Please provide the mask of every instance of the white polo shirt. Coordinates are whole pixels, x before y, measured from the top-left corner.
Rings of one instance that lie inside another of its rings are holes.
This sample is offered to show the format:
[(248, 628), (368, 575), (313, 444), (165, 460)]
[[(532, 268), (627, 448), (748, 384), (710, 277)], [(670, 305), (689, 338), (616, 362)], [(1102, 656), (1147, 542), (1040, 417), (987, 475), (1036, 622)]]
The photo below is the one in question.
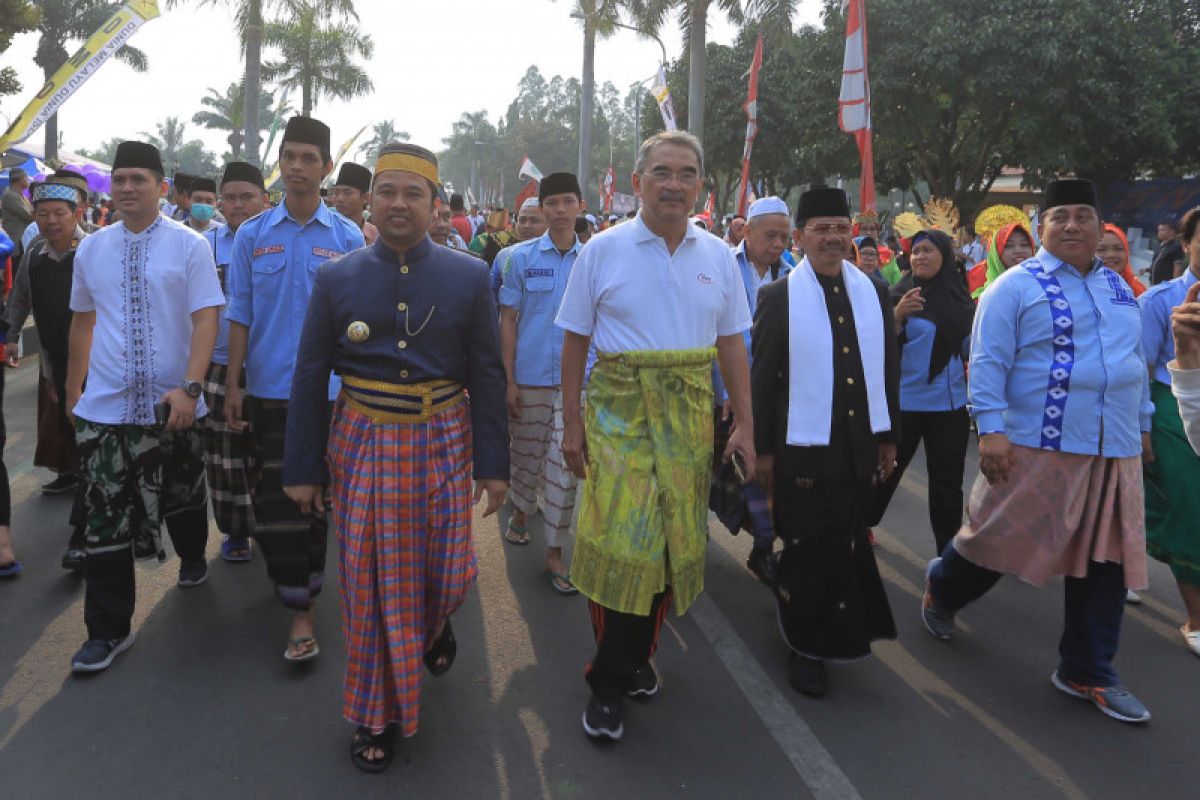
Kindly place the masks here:
[(664, 240), (645, 226), (640, 213), (633, 221), (600, 232), (583, 247), (571, 273), (555, 323), (563, 329), (592, 338), (592, 344), (601, 354), (641, 350), (688, 350), (714, 346), (717, 337), (739, 334), (751, 328), (751, 317), (740, 274), (733, 253), (723, 241), (688, 223), (684, 240), (671, 255)]
[[(155, 422), (153, 408), (168, 391), (181, 387), (191, 350), (192, 312), (205, 308), (225, 305), (211, 250), (204, 238), (179, 222), (160, 216), (144, 232), (132, 234), (119, 222), (82, 239), (75, 257), (70, 306), (74, 312), (97, 312), (85, 390), (73, 413), (93, 423), (150, 425)], [(197, 401), (196, 417), (203, 416), (207, 411), (202, 397)]]

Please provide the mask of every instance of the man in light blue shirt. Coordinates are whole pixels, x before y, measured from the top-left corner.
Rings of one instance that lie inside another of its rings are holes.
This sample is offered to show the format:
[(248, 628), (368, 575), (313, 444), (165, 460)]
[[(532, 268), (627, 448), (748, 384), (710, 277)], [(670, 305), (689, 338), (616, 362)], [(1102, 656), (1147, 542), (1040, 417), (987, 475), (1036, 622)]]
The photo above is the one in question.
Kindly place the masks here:
[(980, 472), (968, 505), (968, 522), (929, 567), (922, 617), (928, 631), (942, 640), (954, 637), (956, 611), (985, 594), (1005, 572), (1039, 586), (1054, 576), (1064, 576), (1065, 614), (1059, 665), (1051, 681), (1061, 692), (1090, 701), (1106, 715), (1133, 724), (1148, 721), (1151, 713), (1120, 682), (1112, 663), (1117, 651), (1126, 590), (1146, 587), (1145, 522), (1142, 510), (1141, 456), (1153, 409), (1141, 343), (1141, 319), (1137, 303), (1126, 282), (1094, 256), (1102, 225), (1095, 187), (1088, 180), (1058, 180), (1047, 186), (1042, 213), (1042, 249), (1032, 258), (1002, 274), (981, 298), (972, 334), (968, 398), (980, 434)]
[[(283, 445), (296, 355), (315, 275), (322, 263), (364, 246), (363, 234), (355, 224), (324, 205), (319, 194), (320, 181), (333, 171), (329, 128), (316, 119), (298, 116), (289, 120), (281, 145), (279, 161), (287, 192), (284, 203), (241, 224), (236, 234), (228, 279), (228, 311), (229, 328), (225, 415), (228, 425), (235, 431), (250, 429), (252, 444), (248, 460), (254, 519), (254, 533), (281, 601), (296, 612), (285, 657), (289, 662), (314, 659), (319, 651), (313, 628), (312, 602), (322, 587), (328, 526), (325, 519), (303, 514), (282, 490)], [(243, 418), (242, 370), (245, 366), (246, 414)], [(329, 399), (335, 398), (338, 386), (331, 380)]]
[(537, 511), (539, 492), (543, 498), (543, 519), (548, 545), (546, 565), (554, 589), (564, 595), (578, 592), (568, 579), (561, 548), (569, 533), (573, 514), (577, 479), (566, 465), (561, 449), (563, 432), (561, 366), (564, 333), (554, 322), (580, 246), (573, 226), (582, 206), (582, 194), (576, 177), (569, 173), (553, 173), (540, 181), (538, 202), (547, 232), (510, 250), (499, 295), (501, 307), (501, 350), (508, 377), (507, 401), (512, 442), (510, 460), (513, 509), (504, 538), (512, 545), (528, 544), (528, 517)]

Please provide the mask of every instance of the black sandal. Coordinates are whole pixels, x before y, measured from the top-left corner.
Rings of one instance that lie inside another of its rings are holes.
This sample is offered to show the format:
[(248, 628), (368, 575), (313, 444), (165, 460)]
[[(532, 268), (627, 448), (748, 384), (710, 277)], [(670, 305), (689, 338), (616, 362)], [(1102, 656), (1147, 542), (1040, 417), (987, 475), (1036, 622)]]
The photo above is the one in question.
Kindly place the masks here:
[[(457, 647), (450, 620), (447, 618), (442, 632), (424, 655), (424, 662), (428, 670), (436, 677), (446, 673), (452, 667), (457, 651)], [(444, 660), (444, 663), (438, 663)]]
[[(372, 773), (378, 773), (384, 771), (391, 762), (393, 755), (393, 747), (396, 728), (392, 723), (385, 727), (384, 731), (378, 734), (373, 733), (369, 728), (362, 726), (358, 727), (351, 741), (351, 755), (353, 763), (361, 770)], [(382, 752), (382, 756), (377, 759), (366, 759), (366, 751), (376, 748)]]

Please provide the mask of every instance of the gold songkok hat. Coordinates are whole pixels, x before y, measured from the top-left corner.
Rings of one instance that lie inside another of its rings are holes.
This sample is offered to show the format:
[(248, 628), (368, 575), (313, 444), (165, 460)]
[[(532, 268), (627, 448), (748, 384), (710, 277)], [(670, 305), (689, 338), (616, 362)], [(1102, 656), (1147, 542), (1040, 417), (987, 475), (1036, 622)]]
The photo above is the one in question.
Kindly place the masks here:
[(408, 143), (392, 142), (384, 146), (375, 165), (374, 173), (376, 177), (382, 172), (395, 170), (413, 173), (425, 178), (436, 186), (440, 184), (437, 159), (434, 153), (422, 147)]

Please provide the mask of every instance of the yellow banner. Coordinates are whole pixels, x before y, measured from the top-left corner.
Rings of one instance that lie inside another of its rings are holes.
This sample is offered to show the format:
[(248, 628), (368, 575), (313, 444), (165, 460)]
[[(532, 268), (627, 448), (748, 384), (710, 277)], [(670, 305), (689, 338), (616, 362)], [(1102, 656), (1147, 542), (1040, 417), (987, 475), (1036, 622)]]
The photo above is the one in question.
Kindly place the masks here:
[(0, 151), (26, 140), (60, 109), (62, 105), (119, 49), (127, 42), (143, 23), (160, 15), (157, 0), (132, 0), (119, 8), (50, 79), (19, 115), (0, 139)]

